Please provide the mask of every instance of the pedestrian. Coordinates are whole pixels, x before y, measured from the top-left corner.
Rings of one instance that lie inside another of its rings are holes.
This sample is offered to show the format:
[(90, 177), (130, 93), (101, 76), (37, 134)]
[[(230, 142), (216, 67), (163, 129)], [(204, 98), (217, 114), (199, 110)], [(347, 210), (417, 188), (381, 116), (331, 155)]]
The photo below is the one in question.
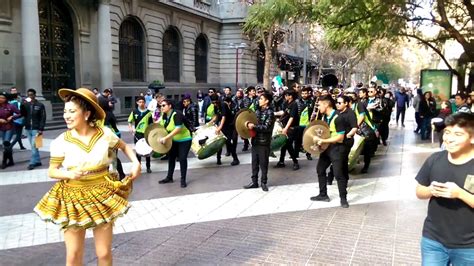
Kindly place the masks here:
[(430, 127), (431, 119), (434, 117), (436, 109), (436, 103), (430, 91), (426, 91), (423, 96), (423, 98), (420, 102), (419, 112), (420, 114), (420, 119), (422, 120), (421, 131), (420, 136), (421, 134), (421, 140), (425, 140), (429, 139), (430, 135)]
[(381, 100), (382, 112), (381, 111), (382, 117), (382, 119), (379, 127), (380, 137), (383, 145), (387, 147), (387, 141), (389, 134), (389, 125), (393, 108), (395, 104), (393, 100), (392, 99), (392, 92), (387, 90), (384, 94), (384, 96)]
[[(145, 107), (145, 98), (139, 95), (136, 99), (137, 108), (134, 109), (130, 114), (128, 118), (128, 124), (130, 132), (132, 132), (134, 137), (134, 142), (135, 144), (141, 139), (145, 137), (144, 133), (149, 125), (153, 123), (152, 113)], [(149, 155), (145, 156), (147, 173), (151, 173), (151, 159)], [(141, 158), (142, 156), (137, 153), (136, 156), (138, 161), (141, 162)]]
[[(109, 128), (100, 126), (100, 120), (105, 119), (105, 114), (98, 104), (97, 98), (90, 89), (81, 88), (76, 90), (60, 89), (58, 93), (65, 103), (64, 112), (64, 117), (68, 130), (57, 137), (51, 144), (50, 151), (51, 155), (48, 174), (52, 179), (59, 179), (39, 202), (34, 209), (42, 220), (59, 225), (64, 232), (64, 237), (66, 249), (66, 265), (83, 265), (84, 246), (86, 230), (93, 229), (95, 248), (98, 261), (98, 265), (112, 265), (112, 252), (113, 224), (116, 219), (126, 213), (130, 207), (127, 198), (131, 188), (131, 181), (138, 177), (141, 172), (140, 165), (135, 156), (133, 150), (115, 135)], [(130, 178), (126, 182), (114, 181), (108, 171), (110, 164), (110, 150), (121, 149), (132, 162)]]
[(354, 143), (354, 136), (357, 130), (357, 119), (355, 113), (349, 107), (350, 100), (348, 96), (344, 96), (337, 98), (338, 112), (334, 107), (334, 102), (330, 95), (319, 97), (319, 111), (324, 114), (323, 119), (329, 126), (330, 133), (330, 137), (326, 139), (315, 137), (314, 141), (320, 146), (323, 144), (329, 144), (328, 148), (321, 153), (317, 165), (317, 172), (319, 184), (319, 195), (309, 198), (313, 201), (322, 201), (329, 202), (330, 200), (327, 191), (327, 179), (326, 172), (328, 167), (332, 164), (335, 179), (337, 180), (341, 207), (348, 208), (349, 206), (347, 199), (347, 186), (349, 178), (348, 161), (348, 157), (351, 148)]
[(246, 127), (255, 132), (255, 136), (251, 138), (252, 148), (252, 153), (251, 157), (252, 161), (252, 169), (251, 184), (244, 186), (244, 189), (258, 188), (258, 178), (259, 168), (261, 171), (261, 187), (264, 192), (268, 191), (267, 183), (268, 181), (268, 170), (272, 133), (275, 121), (274, 112), (269, 105), (272, 103), (272, 95), (265, 91), (259, 98), (259, 107), (256, 111), (257, 120), (257, 124), (247, 123)]
[(406, 110), (409, 106), (409, 98), (404, 87), (401, 87), (400, 90), (395, 92), (396, 110), (396, 122), (398, 127), (400, 115), (401, 115), (401, 123), (402, 127), (405, 127), (404, 123), (405, 119), (405, 112)]
[(152, 91), (151, 90), (147, 90), (145, 97), (145, 106), (148, 107), (150, 103), (154, 98), (152, 94)]
[(30, 101), (24, 103), (25, 129), (31, 148), (32, 155), (27, 169), (31, 170), (42, 165), (39, 152), (38, 147), (36, 147), (36, 137), (42, 136), (44, 129), (46, 121), (46, 115), (45, 106), (40, 102), (36, 98), (36, 91), (33, 89), (28, 89), (27, 95)]
[(446, 126), (443, 136), (443, 140), (446, 150), (440, 151), (433, 154), (426, 160), (415, 178), (418, 183), (416, 189), (416, 196), (420, 199), (429, 199), (427, 215), (423, 227), (421, 243), (421, 249), (422, 265), (474, 265), (474, 230), (473, 226), (474, 214), (474, 115), (467, 113), (457, 113), (446, 118)]
[(461, 112), (470, 113), (471, 111), (471, 109), (467, 103), (467, 99), (468, 97), (466, 94), (462, 93), (457, 93), (455, 96), (455, 104), (457, 108), (457, 111), (455, 112)]
[[(24, 117), (19, 117), (13, 121), (14, 125), (14, 136), (15, 136), (11, 143), (12, 148), (14, 147), (16, 143), (18, 143), (20, 147), (21, 150), (26, 150), (26, 149), (23, 144), (22, 140), (23, 134), (24, 121)], [(10, 90), (11, 99), (9, 103), (17, 107), (20, 111), (21, 112), (24, 107), (23, 106), (23, 101), (20, 95), (19, 95), (16, 87), (11, 87)]]
[(208, 123), (212, 118), (214, 115), (214, 105), (213, 105), (210, 97), (216, 94), (216, 89), (212, 88), (211, 87), (208, 91), (208, 95), (204, 98), (201, 111), (201, 114), (204, 120), (204, 123)]
[(423, 96), (422, 89), (418, 88), (420, 89), (416, 89), (416, 95), (413, 100), (413, 106), (415, 110), (415, 114), (416, 128), (413, 132), (417, 134), (420, 133), (422, 121), (419, 114), (419, 107), (420, 103), (423, 98)]
[(0, 92), (0, 137), (2, 138), (3, 150), (3, 157), (1, 167), (1, 169), (14, 165), (13, 156), (13, 149), (11, 144), (11, 140), (14, 132), (14, 125), (13, 121), (19, 117), (21, 117), (20, 111), (13, 105), (8, 103), (8, 95), (4, 92)]
[(165, 128), (168, 133), (169, 134), (158, 141), (164, 143), (171, 138), (172, 142), (171, 150), (168, 153), (168, 169), (167, 176), (163, 179), (159, 181), (159, 184), (173, 183), (173, 175), (175, 168), (177, 158), (179, 159), (181, 176), (181, 187), (183, 188), (187, 187), (186, 177), (187, 173), (187, 158), (191, 145), (192, 138), (189, 130), (183, 125), (183, 113), (175, 111), (171, 101), (165, 98), (160, 104), (162, 114), (158, 122)]

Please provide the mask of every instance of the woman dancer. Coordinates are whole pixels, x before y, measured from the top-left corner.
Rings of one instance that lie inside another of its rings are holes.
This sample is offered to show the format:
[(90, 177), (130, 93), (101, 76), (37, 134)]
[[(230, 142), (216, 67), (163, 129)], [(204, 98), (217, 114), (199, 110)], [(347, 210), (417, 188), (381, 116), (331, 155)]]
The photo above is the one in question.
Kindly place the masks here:
[[(76, 90), (64, 89), (59, 89), (59, 96), (65, 101), (64, 117), (68, 130), (57, 137), (51, 144), (51, 154), (48, 175), (52, 178), (59, 180), (34, 208), (35, 212), (44, 220), (60, 225), (63, 230), (66, 248), (66, 265), (82, 265), (86, 229), (92, 228), (95, 241), (96, 254), (98, 258), (98, 265), (112, 265), (112, 255), (111, 251), (112, 237), (112, 225), (116, 218), (126, 213), (130, 206), (127, 200), (128, 195), (131, 189), (131, 181), (139, 176), (141, 172), (141, 167), (132, 149), (114, 134), (109, 128), (100, 126), (102, 121), (105, 117), (105, 113), (98, 104), (96, 96), (87, 89), (81, 88)], [(116, 177), (108, 171), (116, 149), (122, 150), (133, 163), (130, 178), (126, 178), (124, 182), (116, 181)]]

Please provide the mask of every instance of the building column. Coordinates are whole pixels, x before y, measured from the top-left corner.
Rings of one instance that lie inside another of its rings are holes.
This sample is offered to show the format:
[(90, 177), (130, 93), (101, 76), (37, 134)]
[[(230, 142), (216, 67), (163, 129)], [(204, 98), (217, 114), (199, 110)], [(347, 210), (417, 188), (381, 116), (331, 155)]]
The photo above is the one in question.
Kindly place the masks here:
[(98, 11), (98, 55), (99, 59), (100, 81), (100, 90), (107, 88), (112, 88), (113, 83), (112, 70), (112, 53), (111, 34), (110, 11), (110, 0), (100, 0)]
[(25, 89), (34, 88), (37, 92), (38, 98), (42, 98), (41, 66), (40, 34), (39, 33), (39, 25), (38, 0), (21, 0), (21, 7), (22, 53), (24, 71)]

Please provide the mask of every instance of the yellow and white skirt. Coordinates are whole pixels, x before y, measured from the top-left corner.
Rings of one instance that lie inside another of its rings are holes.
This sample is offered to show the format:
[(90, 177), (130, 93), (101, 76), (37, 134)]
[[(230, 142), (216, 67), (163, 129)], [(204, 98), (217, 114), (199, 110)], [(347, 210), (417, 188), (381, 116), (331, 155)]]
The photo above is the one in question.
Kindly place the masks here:
[(131, 206), (127, 200), (132, 188), (132, 182), (128, 177), (121, 181), (117, 181), (115, 176), (109, 174), (107, 168), (103, 166), (91, 171), (85, 176), (79, 180), (61, 180), (54, 185), (37, 204), (34, 210), (42, 220), (60, 225), (63, 230), (74, 228), (84, 229), (93, 228), (99, 225), (112, 222), (117, 218), (125, 214)]

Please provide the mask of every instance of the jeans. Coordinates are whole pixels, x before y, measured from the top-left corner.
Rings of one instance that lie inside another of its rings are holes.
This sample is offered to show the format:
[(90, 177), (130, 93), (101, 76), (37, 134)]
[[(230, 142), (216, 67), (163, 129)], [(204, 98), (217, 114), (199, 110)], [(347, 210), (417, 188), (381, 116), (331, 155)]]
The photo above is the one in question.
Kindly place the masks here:
[(35, 140), (38, 133), (38, 130), (25, 130), (27, 136), (31, 147), (32, 155), (30, 161), (30, 165), (33, 165), (41, 163), (39, 151), (35, 146)]
[(19, 143), (21, 149), (22, 147), (23, 149), (22, 137), (22, 133), (24, 125), (19, 125), (21, 124), (14, 123), (14, 131), (15, 137), (11, 143), (12, 148), (16, 143)]
[(401, 121), (402, 125), (404, 125), (405, 115), (405, 111), (406, 111), (405, 107), (398, 107), (397, 105), (396, 114), (396, 119), (397, 125), (401, 114)]
[(12, 129), (10, 130), (4, 131), (0, 131), (0, 138), (2, 138), (2, 143), (1, 143), (3, 146), (3, 142), (7, 142), (5, 141), (11, 142), (12, 137), (14, 133), (14, 130)]
[(427, 116), (424, 116), (422, 119), (421, 130), (420, 135), (421, 133), (421, 139), (424, 140), (429, 139), (431, 133), (431, 129), (430, 125), (431, 117)]
[(455, 266), (462, 265), (474, 265), (474, 248), (447, 248), (440, 243), (434, 240), (424, 237), (422, 237), (421, 244), (422, 266), (440, 266), (451, 265)]

